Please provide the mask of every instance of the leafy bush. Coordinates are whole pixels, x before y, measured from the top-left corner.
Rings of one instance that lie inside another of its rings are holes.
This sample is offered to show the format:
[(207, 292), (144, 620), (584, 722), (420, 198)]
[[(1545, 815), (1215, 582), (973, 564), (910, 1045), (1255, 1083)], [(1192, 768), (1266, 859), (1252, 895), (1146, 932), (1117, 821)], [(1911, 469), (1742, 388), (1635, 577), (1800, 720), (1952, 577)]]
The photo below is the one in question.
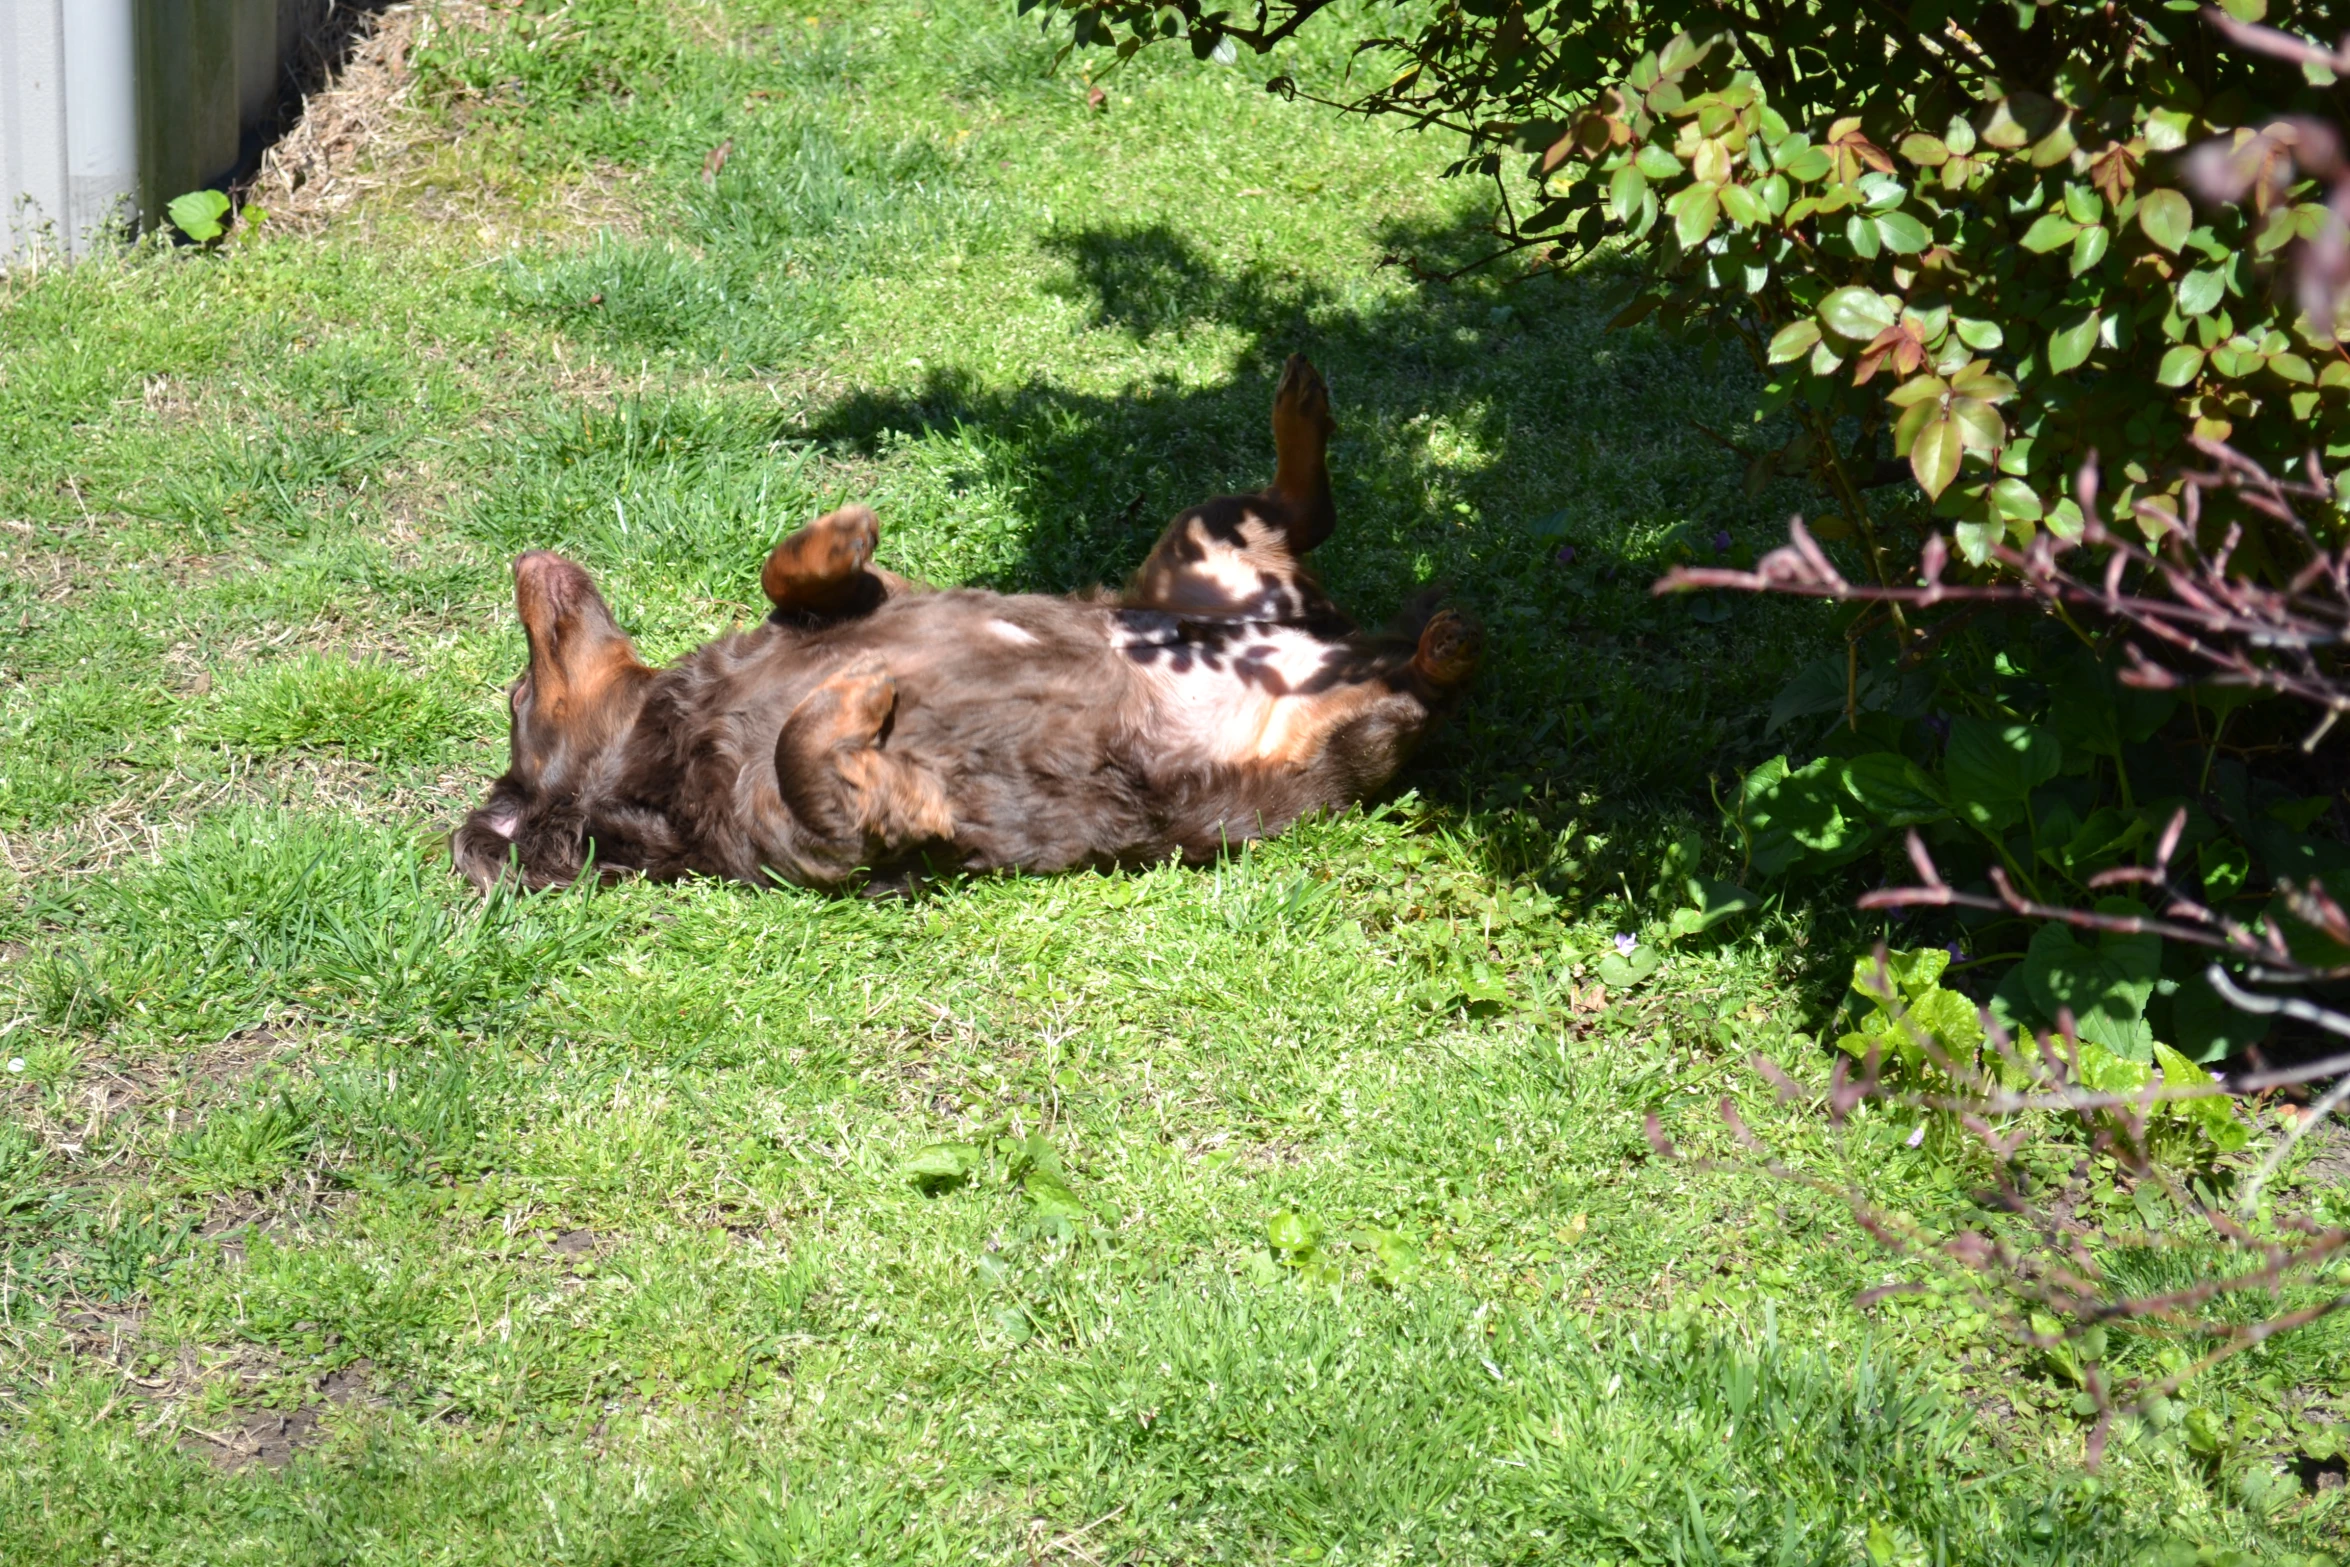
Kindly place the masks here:
[[(2032, 1088), (2046, 1074), (2031, 1058), (2033, 1035), (1999, 1037), (1985, 1028), (1982, 1010), (1973, 998), (1942, 986), (1952, 955), (1945, 948), (1924, 948), (1856, 959), (1846, 1013), (1853, 1025), (1836, 1039), (1837, 1048), (1867, 1071), (1936, 1095), (1970, 1094), (1993, 1082), (2009, 1090)], [(2065, 1077), (2090, 1094), (2132, 1096), (2146, 1090), (2159, 1071), (2163, 1088), (2190, 1093), (2213, 1082), (2208, 1073), (2177, 1051), (2145, 1036), (2143, 1020), (2118, 1045), (2105, 1043), (2092, 1032), (2093, 1013), (2084, 1013), (2077, 1037), (2057, 1043), (2049, 1024), (2037, 1035), (2065, 1054)], [(2249, 1144), (2250, 1131), (2222, 1097), (2150, 1099), (2142, 1138), (2152, 1152), (2181, 1165), (2206, 1165)], [(2060, 963), (2026, 961), (2010, 977), (2029, 975), (2036, 986), (2066, 972)], [(2042, 927), (2036, 942), (2052, 931), (2071, 939), (2067, 926), (2053, 922)], [(2009, 1023), (1996, 1002), (1990, 1012), (1995, 1026)], [(2104, 955), (2074, 962), (2093, 967)], [(2102, 996), (2102, 975), (2091, 975)]]
[[(1757, 480), (1775, 471), (1810, 473), (1841, 507), (1821, 533), (1858, 533), (1882, 575), (1899, 568), (1873, 491), (1888, 447), (1956, 529), (1959, 549), (1980, 566), (1995, 541), (2080, 531), (2064, 478), (2084, 451), (2129, 454), (2111, 515), (2131, 521), (2143, 499), (2177, 522), (2176, 464), (2191, 433), (2231, 441), (2255, 456), (2350, 455), (2350, 368), (2325, 321), (2270, 288), (2279, 254), (2340, 233), (2295, 157), (2315, 158), (2290, 129), (2258, 128), (2274, 113), (2333, 101), (2331, 75), (2222, 47), (2195, 11), (2172, 4), (2041, 0), (1953, 15), (1946, 6), (1602, 4), (1576, 6), (1471, 0), (1418, 13), (1418, 28), (1362, 42), (1403, 69), (1345, 107), (1465, 134), (1470, 152), (1450, 169), (1502, 181), (1506, 248), (1547, 244), (1553, 264), (1620, 237), (1644, 262), (1647, 286), (1621, 320), (1651, 313), (1743, 348), (1771, 377), (1759, 412), (1791, 415), (1793, 434), (1754, 458)], [(1317, 14), (1328, 0), (1288, 0), (1248, 28), (1190, 2), (1053, 0), (1073, 16), (1073, 44), (1114, 44), (1121, 55), (1182, 32), (1204, 58), (1229, 39), (1264, 51)], [(2249, 205), (2195, 210), (2181, 154), (2211, 138), (2258, 167)], [(2330, 5), (2278, 7), (2321, 37), (2341, 32)], [(1524, 212), (1505, 199), (1517, 152), (1535, 197)], [(2258, 18), (2262, 0), (2229, 0), (2233, 16)]]
[[(1954, 879), (1979, 886), (1994, 867), (2028, 900), (2144, 913), (2136, 903), (2100, 892), (2098, 878), (2142, 861), (2178, 809), (2189, 811), (2180, 844), (2209, 903), (2264, 906), (2271, 917), (2284, 917), (2279, 884), (2312, 875), (2350, 887), (2350, 846), (2314, 832), (2333, 804), (2329, 793), (2300, 793), (2289, 778), (2257, 778), (2221, 745), (2228, 717), (2245, 707), (2249, 692), (2207, 687), (2184, 703), (2176, 691), (2135, 689), (2079, 643), (2009, 626), (2007, 640), (1966, 640), (1937, 665), (1905, 675), (1876, 668), (1851, 717), (1836, 713), (1815, 759), (1799, 767), (1781, 755), (1748, 772), (1727, 810), (1750, 876), (1769, 879), (1830, 871), (1859, 861), (1915, 830)], [(2142, 1063), (2157, 1036), (2199, 1062), (2229, 1057), (2266, 1035), (2269, 1020), (2233, 1010), (2210, 989), (2195, 951), (2150, 935), (2104, 940), (2094, 952), (2075, 948), (2063, 928), (2034, 932), (1977, 923), (1973, 938), (2021, 948), (1995, 1002), (2011, 1025), (2048, 1029), (2070, 1005), (2086, 1038)], [(1800, 676), (1780, 703), (1782, 715), (1843, 701), (1845, 659), (1837, 656)], [(2240, 722), (2265, 722), (2265, 707)]]

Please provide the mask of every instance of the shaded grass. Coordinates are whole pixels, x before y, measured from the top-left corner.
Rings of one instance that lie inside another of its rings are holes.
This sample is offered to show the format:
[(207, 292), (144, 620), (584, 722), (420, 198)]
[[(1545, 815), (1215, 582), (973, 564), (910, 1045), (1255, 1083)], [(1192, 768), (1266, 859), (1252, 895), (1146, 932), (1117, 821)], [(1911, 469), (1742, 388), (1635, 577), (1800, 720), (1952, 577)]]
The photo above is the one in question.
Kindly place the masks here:
[[(2084, 1481), (2070, 1387), (1960, 1311), (1849, 1302), (1903, 1272), (1814, 1194), (1653, 1161), (1641, 1123), (1654, 1110), (1700, 1153), (1721, 1094), (1787, 1147), (1922, 1214), (1961, 1213), (1975, 1175), (1870, 1116), (1844, 1134), (1750, 1092), (1750, 1051), (1806, 1064), (1864, 928), (1830, 896), (1673, 949), (1655, 981), (1600, 1000), (1591, 971), (1619, 931), (1660, 941), (1684, 873), (1738, 870), (1710, 832), (1709, 784), (1760, 754), (1769, 699), (1820, 630), (1802, 605), (1660, 605), (1644, 589), (1664, 561), (1756, 548), (1799, 496), (1750, 495), (1709, 437), (1741, 416), (1738, 379), (1646, 330), (1608, 335), (1612, 274), (1424, 289), (1382, 257), (1473, 244), (1475, 209), (1430, 177), (1440, 151), (1266, 98), (1232, 73), (1138, 61), (1094, 114), (1030, 27), (982, 6), (873, 5), (817, 26), (776, 6), (594, 1), (444, 28), (419, 61), (425, 127), (392, 193), (345, 228), (201, 256), (142, 251), (7, 285), (0, 314), (0, 617), (0, 825), (9, 858), (0, 1233), (7, 1259), (0, 1537), (41, 1560), (1002, 1560), (2122, 1560), (2159, 1533), (2263, 1547), (2323, 1543), (2341, 1504), (2253, 1505), (2238, 1482), (2340, 1392), (2342, 1333), (2328, 1326), (2245, 1357), (2196, 1394), (2245, 1435), (2218, 1467), (2162, 1431), (2126, 1433), (2102, 1480)], [(502, 561), (527, 546), (573, 552), (655, 658), (753, 615), (756, 560), (777, 534), (841, 500), (878, 506), (887, 563), (938, 580), (1056, 591), (1123, 575), (1180, 505), (1263, 479), (1272, 376), (1301, 347), (1334, 384), (1341, 531), (1320, 562), (1340, 599), (1371, 618), (1443, 580), (1488, 622), (1490, 673), (1396, 798), (1199, 870), (955, 883), (887, 904), (683, 884), (476, 902), (433, 842), (501, 760), (499, 685), (521, 661)], [(642, 237), (570, 233), (548, 192), (597, 159), (647, 172)], [(324, 1416), (290, 1470), (220, 1472), (246, 1421), (297, 1408)], [(917, 1183), (907, 1163), (937, 1144), (976, 1151), (969, 1180)], [(499, 241), (438, 216), (451, 190), (501, 203)], [(1345, 60), (1322, 39), (1281, 67), (1328, 80)]]

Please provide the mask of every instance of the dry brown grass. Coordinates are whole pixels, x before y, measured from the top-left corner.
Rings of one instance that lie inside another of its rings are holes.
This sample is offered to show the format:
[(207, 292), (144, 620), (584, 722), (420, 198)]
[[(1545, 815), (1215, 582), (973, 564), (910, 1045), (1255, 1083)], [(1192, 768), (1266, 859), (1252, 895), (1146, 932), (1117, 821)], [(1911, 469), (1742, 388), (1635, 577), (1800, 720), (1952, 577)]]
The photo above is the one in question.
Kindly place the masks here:
[(381, 10), (365, 21), (354, 46), (323, 88), (305, 96), (299, 119), (265, 154), (248, 195), (265, 209), (272, 224), (308, 235), (346, 218), (396, 207), (428, 220), (445, 232), (473, 232), (491, 242), (520, 227), (585, 234), (604, 229), (639, 232), (633, 188), (639, 175), (602, 164), (527, 199), (468, 170), (462, 156), (466, 125), (479, 106), (460, 100), (445, 106), (446, 115), (420, 101), (411, 58), (419, 45), (440, 34), (492, 31), (498, 26), (497, 8), (480, 0), (413, 0)]
[[(344, 67), (324, 89), (305, 96), (299, 120), (265, 155), (250, 194), (269, 211), (271, 221), (305, 233), (315, 231), (389, 180), (370, 171), (383, 162), (382, 153), (412, 140), (418, 129), (409, 56), (428, 11), (458, 13), (485, 9), (459, 0), (439, 5), (408, 4), (391, 7), (372, 19)], [(452, 14), (449, 22), (458, 26), (471, 19)]]

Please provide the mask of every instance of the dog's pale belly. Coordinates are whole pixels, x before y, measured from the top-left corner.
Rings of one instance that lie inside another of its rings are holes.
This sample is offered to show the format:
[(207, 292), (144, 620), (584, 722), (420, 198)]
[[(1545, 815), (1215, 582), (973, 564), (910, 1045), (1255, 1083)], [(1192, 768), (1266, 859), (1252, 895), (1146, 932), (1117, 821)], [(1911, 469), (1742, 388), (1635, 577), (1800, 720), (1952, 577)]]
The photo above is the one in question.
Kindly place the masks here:
[(1146, 723), (1154, 740), (1171, 753), (1204, 765), (1285, 765), (1306, 759), (1359, 688), (1335, 677), (1349, 653), (1301, 628), (1277, 623), (1240, 623), (1205, 627), (1153, 611), (1121, 611), (1112, 619), (1111, 643), (1131, 664), (1146, 703)]

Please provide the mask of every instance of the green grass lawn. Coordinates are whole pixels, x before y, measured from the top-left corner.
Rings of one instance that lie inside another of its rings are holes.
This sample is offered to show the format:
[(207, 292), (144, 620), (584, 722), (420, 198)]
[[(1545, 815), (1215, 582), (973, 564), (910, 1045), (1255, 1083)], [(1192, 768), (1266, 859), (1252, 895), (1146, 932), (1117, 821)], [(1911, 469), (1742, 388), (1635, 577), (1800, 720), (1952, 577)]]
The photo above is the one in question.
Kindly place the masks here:
[[(7, 1562), (2000, 1562), (2267, 1560), (2342, 1539), (2343, 1497), (2263, 1484), (2265, 1443), (2346, 1391), (2350, 1335), (2325, 1325), (2236, 1361), (2192, 1390), (2234, 1442), (2223, 1460), (2133, 1427), (2091, 1477), (2071, 1387), (1963, 1305), (1852, 1304), (1905, 1271), (1813, 1190), (1654, 1158), (1641, 1124), (1655, 1110), (1692, 1151), (1720, 1153), (1719, 1095), (1812, 1167), (1930, 1219), (1964, 1203), (1966, 1173), (1891, 1114), (1846, 1129), (1760, 1093), (1743, 1063), (1761, 1049), (1812, 1077), (1851, 956), (1875, 938), (1835, 889), (1667, 948), (1686, 874), (1737, 875), (1707, 791), (1773, 750), (1769, 701), (1828, 625), (1806, 605), (1658, 603), (1645, 587), (1669, 560), (1767, 547), (1800, 494), (1743, 488), (1743, 377), (1641, 328), (1611, 335), (1612, 274), (1422, 285), (1393, 256), (1440, 268), (1478, 253), (1479, 193), (1436, 178), (1452, 148), (1267, 97), (1263, 69), (1152, 59), (1091, 85), (1005, 3), (891, 0), (816, 13), (752, 0), (442, 9), (364, 201), (208, 254), (150, 249), (0, 281), (0, 1549)], [(1318, 558), (1339, 599), (1369, 619), (1442, 580), (1490, 631), (1478, 693), (1387, 802), (1198, 869), (953, 884), (901, 902), (643, 884), (479, 904), (436, 842), (504, 761), (502, 686), (523, 660), (504, 565), (530, 546), (581, 559), (654, 659), (757, 616), (756, 565), (781, 532), (850, 499), (881, 512), (885, 564), (938, 581), (1057, 591), (1120, 578), (1183, 504), (1265, 481), (1272, 379), (1304, 349), (1334, 388), (1340, 533)], [(1602, 996), (1592, 971), (1621, 931), (1666, 953), (1644, 985)], [(1329, 86), (1347, 65), (1333, 34), (1280, 65)]]

